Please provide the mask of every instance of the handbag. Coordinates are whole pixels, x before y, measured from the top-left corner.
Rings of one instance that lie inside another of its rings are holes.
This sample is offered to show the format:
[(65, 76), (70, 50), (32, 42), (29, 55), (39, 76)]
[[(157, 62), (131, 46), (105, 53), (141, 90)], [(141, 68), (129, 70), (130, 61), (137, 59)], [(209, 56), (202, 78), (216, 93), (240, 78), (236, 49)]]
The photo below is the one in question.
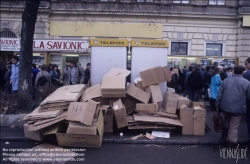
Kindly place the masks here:
[(42, 71), (42, 76), (39, 78), (38, 83), (40, 86), (41, 86), (48, 82), (47, 78), (43, 75), (43, 73)]
[(220, 115), (220, 113), (218, 110), (217, 115), (214, 115), (212, 120), (214, 124), (214, 129), (216, 133), (221, 133), (223, 129), (223, 119)]

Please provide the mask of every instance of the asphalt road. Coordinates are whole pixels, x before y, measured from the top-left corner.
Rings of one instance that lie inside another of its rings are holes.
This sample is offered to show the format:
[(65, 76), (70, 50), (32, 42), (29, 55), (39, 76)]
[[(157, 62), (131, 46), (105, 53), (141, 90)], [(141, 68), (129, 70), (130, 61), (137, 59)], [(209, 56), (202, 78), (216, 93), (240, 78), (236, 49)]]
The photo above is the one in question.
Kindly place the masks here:
[[(68, 164), (83, 163), (90, 164), (167, 164), (165, 163), (174, 164), (225, 164), (235, 164), (236, 162), (240, 164), (250, 164), (250, 150), (244, 148), (244, 146), (240, 145), (239, 150), (247, 150), (244, 159), (227, 159), (223, 159), (220, 155), (220, 151), (221, 147), (215, 146), (187, 146), (187, 147), (180, 145), (153, 145), (131, 144), (103, 144), (100, 149), (86, 148), (84, 159), (84, 162), (75, 162), (69, 161), (65, 163)], [(7, 144), (6, 145), (6, 141), (1, 141), (1, 152), (3, 148), (9, 149), (12, 148), (31, 148), (39, 144), (39, 142), (32, 142), (12, 141)], [(13, 162), (5, 162), (1, 161), (1, 164), (8, 164)]]

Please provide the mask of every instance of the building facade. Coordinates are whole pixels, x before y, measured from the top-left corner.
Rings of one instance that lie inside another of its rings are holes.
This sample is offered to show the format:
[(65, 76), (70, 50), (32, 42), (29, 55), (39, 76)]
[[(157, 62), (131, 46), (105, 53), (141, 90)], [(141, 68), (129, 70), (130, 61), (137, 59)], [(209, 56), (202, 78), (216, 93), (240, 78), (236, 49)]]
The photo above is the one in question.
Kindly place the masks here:
[[(57, 64), (61, 70), (65, 65), (65, 60), (72, 59), (78, 60), (84, 67), (91, 59), (91, 48), (89, 41), (96, 38), (107, 39), (124, 39), (128, 40), (128, 69), (130, 66), (130, 41), (134, 39), (140, 40), (167, 40), (169, 44), (167, 58), (168, 65), (181, 68), (184, 66), (200, 64), (204, 67), (208, 65), (221, 65), (225, 67), (229, 67), (238, 64), (243, 65), (247, 57), (250, 57), (250, 0), (96, 0), (66, 1), (52, 0), (49, 2), (41, 2), (35, 30), (33, 50), (34, 61), (38, 64), (45, 63), (50, 63)], [(20, 39), (21, 29), (21, 16), (24, 9), (24, 2), (1, 2), (1, 38), (4, 38)], [(18, 49), (10, 49), (5, 50), (1, 49), (1, 53), (0, 60), (7, 60), (9, 56), (14, 54), (19, 55)], [(3, 39), (2, 39), (1, 45), (5, 44)]]

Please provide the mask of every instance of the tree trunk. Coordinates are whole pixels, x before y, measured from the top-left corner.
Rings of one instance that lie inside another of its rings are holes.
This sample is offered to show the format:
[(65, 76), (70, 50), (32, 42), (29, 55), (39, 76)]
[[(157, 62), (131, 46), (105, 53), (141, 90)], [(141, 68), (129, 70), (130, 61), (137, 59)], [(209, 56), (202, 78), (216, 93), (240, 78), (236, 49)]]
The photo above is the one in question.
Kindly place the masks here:
[(21, 98), (21, 100), (25, 100), (24, 104), (28, 103), (31, 103), (32, 99), (32, 90), (33, 92), (32, 83), (32, 75), (31, 70), (32, 66), (33, 54), (33, 38), (35, 27), (38, 12), (40, 1), (41, 0), (27, 0), (26, 2), (24, 11), (22, 15), (22, 20), (21, 41), (20, 59), (19, 74), (19, 83), (18, 90), (19, 98)]

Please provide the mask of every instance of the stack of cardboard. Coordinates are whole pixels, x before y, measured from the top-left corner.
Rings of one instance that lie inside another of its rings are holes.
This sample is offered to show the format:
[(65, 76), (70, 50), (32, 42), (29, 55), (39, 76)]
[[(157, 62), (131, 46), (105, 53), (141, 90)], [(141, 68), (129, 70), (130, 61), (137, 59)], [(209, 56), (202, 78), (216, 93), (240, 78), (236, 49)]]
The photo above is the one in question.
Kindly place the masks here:
[(26, 115), (23, 119), (28, 121), (24, 126), (24, 131), (25, 137), (40, 141), (46, 137), (43, 133), (56, 125), (58, 126), (60, 122), (66, 119), (68, 106), (69, 106), (70, 102), (74, 102), (78, 100), (84, 90), (85, 86), (84, 84), (80, 85), (76, 85), (66, 86), (59, 88), (45, 99), (40, 105), (39, 107), (29, 114)]

